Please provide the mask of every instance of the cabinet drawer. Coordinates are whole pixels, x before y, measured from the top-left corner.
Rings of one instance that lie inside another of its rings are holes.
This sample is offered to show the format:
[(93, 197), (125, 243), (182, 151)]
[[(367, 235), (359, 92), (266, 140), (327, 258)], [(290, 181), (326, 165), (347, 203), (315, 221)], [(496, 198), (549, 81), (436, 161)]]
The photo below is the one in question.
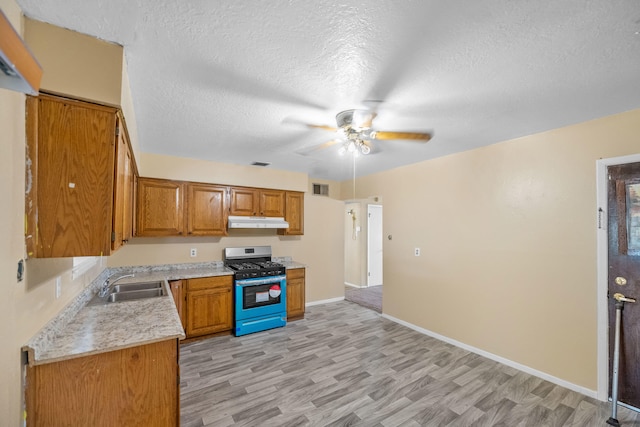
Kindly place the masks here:
[(288, 269), (286, 274), (288, 279), (304, 278), (305, 276), (305, 269), (303, 268), (299, 268), (295, 269)]
[(209, 277), (189, 279), (187, 281), (187, 290), (189, 291), (209, 289), (225, 287), (231, 287), (233, 283), (233, 276), (216, 276), (214, 277)]

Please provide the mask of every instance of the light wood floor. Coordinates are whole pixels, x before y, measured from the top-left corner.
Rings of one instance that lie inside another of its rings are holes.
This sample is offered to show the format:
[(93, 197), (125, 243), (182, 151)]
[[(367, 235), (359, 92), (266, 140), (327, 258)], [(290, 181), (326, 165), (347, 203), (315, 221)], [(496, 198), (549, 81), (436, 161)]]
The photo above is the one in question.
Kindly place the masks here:
[[(383, 318), (375, 312), (348, 301), (308, 307), (305, 319), (289, 323), (286, 327), (240, 337), (224, 336), (187, 344), (181, 347), (181, 422), (183, 426), (509, 426), (604, 426), (610, 410), (609, 405), (421, 334)], [(640, 426), (640, 418), (633, 412), (620, 407), (618, 417), (623, 426)]]

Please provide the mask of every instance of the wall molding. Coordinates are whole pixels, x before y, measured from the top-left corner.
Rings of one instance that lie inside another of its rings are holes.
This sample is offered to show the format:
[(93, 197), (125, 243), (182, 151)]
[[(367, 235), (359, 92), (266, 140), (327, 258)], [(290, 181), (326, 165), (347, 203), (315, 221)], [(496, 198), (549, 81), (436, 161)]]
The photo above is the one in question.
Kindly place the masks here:
[(305, 307), (307, 307), (324, 304), (342, 301), (344, 300), (344, 296), (340, 297), (322, 300), (314, 301), (305, 303)]

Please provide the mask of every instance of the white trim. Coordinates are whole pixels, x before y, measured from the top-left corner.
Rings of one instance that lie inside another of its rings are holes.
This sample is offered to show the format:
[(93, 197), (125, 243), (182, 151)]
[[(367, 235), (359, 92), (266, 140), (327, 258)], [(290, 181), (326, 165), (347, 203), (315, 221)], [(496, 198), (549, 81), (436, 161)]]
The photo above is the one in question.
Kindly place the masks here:
[(382, 317), (390, 320), (426, 335), (448, 343), (463, 349), (480, 355), (487, 358), (543, 379), (566, 388), (593, 398), (596, 398), (596, 391), (577, 385), (532, 368), (485, 351), (471, 346), (417, 326), (383, 313)]
[(316, 301), (310, 302), (305, 303), (305, 307), (307, 307), (324, 304), (342, 301), (344, 300), (344, 296), (340, 297), (323, 300)]
[(597, 290), (596, 294), (597, 300), (597, 400), (608, 401), (608, 387), (609, 383), (608, 326), (607, 284), (608, 278), (608, 233), (606, 216), (608, 212), (607, 191), (607, 184), (608, 180), (607, 171), (607, 166), (640, 162), (640, 153), (632, 155), (596, 160), (596, 197), (597, 201), (596, 214), (598, 216), (598, 210), (602, 208), (602, 215), (601, 219), (602, 229), (596, 229), (597, 237)]
[[(384, 246), (382, 224), (382, 218), (383, 214), (382, 212), (383, 206), (379, 204), (367, 204), (367, 253), (367, 261), (366, 268), (367, 272), (366, 283), (367, 287), (376, 286), (371, 284), (371, 274), (372, 256), (371, 252), (372, 232), (379, 232), (376, 237), (380, 238), (380, 247), (382, 252)], [(380, 225), (379, 230), (372, 230), (371, 223), (372, 211), (379, 208), (380, 215)], [(379, 259), (374, 260), (379, 262), (381, 272), (383, 268), (383, 257), (381, 254)], [(383, 277), (383, 273), (379, 284), (382, 285)]]
[(344, 285), (347, 286), (356, 288), (360, 289), (362, 288), (366, 288), (369, 287), (365, 285), (361, 286), (358, 286), (358, 285), (347, 282), (344, 282)]

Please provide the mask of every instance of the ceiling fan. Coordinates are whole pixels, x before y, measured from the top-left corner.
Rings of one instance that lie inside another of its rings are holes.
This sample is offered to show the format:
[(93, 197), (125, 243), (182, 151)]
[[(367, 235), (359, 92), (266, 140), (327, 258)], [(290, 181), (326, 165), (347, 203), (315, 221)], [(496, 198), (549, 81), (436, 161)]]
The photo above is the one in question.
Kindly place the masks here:
[(372, 148), (371, 141), (378, 140), (406, 140), (427, 143), (433, 136), (429, 133), (385, 131), (375, 130), (372, 126), (372, 122), (378, 114), (374, 111), (363, 109), (350, 109), (338, 113), (336, 116), (337, 127), (325, 125), (312, 124), (304, 123), (308, 128), (321, 129), (337, 133), (337, 138), (299, 153), (304, 154), (338, 144), (342, 144), (339, 150), (340, 154), (350, 153), (361, 154), (369, 154)]

